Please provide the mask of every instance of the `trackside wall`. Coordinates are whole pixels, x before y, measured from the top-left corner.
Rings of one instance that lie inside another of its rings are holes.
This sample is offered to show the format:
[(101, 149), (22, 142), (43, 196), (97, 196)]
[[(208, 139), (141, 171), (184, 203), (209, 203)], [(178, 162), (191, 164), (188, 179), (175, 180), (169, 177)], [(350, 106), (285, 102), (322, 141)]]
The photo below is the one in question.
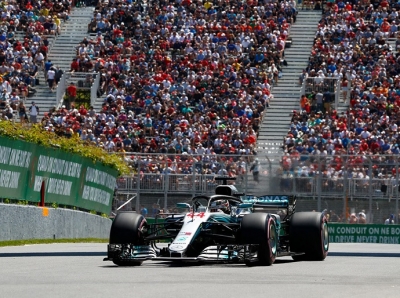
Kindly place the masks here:
[(112, 222), (110, 219), (84, 212), (65, 209), (43, 208), (31, 206), (22, 206), (16, 205), (0, 204), (0, 241), (15, 240), (37, 239), (88, 238), (108, 238)]

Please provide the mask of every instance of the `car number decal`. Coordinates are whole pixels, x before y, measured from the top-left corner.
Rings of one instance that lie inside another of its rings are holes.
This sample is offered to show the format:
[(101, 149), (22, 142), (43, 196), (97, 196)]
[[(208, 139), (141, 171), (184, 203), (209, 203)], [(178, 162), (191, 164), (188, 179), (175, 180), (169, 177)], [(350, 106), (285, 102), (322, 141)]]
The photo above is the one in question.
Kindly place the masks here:
[(188, 217), (192, 218), (197, 217), (202, 218), (206, 215), (205, 214), (204, 212), (201, 212), (197, 213), (188, 213), (187, 216)]

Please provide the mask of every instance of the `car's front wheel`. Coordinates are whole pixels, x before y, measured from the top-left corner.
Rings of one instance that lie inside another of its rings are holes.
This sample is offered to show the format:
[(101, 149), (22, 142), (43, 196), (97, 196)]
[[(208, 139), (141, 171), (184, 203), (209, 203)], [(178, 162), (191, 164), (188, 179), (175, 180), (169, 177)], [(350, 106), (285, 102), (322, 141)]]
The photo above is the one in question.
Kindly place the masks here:
[[(275, 261), (277, 254), (278, 240), (275, 221), (269, 214), (263, 213), (252, 213), (244, 216), (241, 223), (240, 236), (240, 240), (242, 244), (249, 245), (258, 245), (257, 250), (257, 258), (260, 265), (268, 266), (272, 265)], [(249, 259), (246, 263), (247, 265), (251, 265), (252, 263)]]
[(120, 212), (115, 218), (112, 224), (110, 234), (108, 257), (112, 259), (113, 263), (119, 266), (137, 266), (142, 264), (142, 261), (130, 260), (128, 259), (132, 246), (144, 245), (143, 234), (142, 232), (144, 227), (147, 223), (145, 218), (141, 215), (134, 212)]

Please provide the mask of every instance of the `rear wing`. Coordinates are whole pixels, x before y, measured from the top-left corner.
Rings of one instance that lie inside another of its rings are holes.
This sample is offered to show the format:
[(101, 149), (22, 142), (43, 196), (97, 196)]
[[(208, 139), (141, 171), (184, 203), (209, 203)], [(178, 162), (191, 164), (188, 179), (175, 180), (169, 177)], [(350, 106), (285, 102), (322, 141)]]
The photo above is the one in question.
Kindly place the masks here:
[(242, 199), (243, 203), (247, 203), (252, 204), (253, 212), (261, 212), (264, 210), (276, 210), (287, 209), (287, 214), (293, 214), (295, 211), (296, 200), (296, 196), (268, 195), (264, 196), (257, 197), (253, 196), (246, 196)]

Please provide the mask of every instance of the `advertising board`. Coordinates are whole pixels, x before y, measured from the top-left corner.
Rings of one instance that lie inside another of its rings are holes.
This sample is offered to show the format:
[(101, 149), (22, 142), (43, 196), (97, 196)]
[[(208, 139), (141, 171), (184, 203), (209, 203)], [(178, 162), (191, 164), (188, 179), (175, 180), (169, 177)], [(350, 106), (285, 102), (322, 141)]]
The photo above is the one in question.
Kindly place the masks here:
[(78, 207), (108, 214), (111, 209), (117, 174), (116, 170), (75, 154), (70, 154), (54, 148), (48, 148), (23, 141), (0, 137), (0, 189), (3, 198), (7, 198), (19, 200), (26, 200), (32, 202), (40, 202), (40, 192), (43, 184), (45, 188), (45, 202)]

